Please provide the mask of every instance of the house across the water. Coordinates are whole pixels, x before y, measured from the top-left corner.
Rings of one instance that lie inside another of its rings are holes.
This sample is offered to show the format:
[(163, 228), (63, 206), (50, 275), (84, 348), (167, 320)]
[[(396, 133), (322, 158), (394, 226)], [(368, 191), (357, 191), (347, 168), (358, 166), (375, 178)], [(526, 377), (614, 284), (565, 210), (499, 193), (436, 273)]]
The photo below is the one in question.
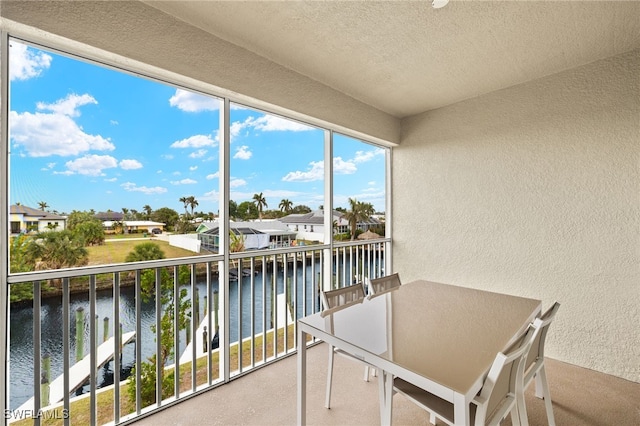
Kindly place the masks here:
[[(285, 247), (291, 246), (296, 239), (297, 232), (291, 230), (284, 224), (276, 220), (263, 220), (265, 221), (247, 222), (230, 222), (230, 230), (237, 236), (241, 236), (244, 243), (244, 250), (254, 250)], [(200, 223), (196, 231), (203, 248), (212, 252), (219, 252), (219, 224), (217, 221), (207, 222)]]
[(11, 234), (16, 234), (32, 232), (41, 232), (51, 230), (60, 231), (66, 229), (66, 217), (22, 205), (10, 205), (10, 224)]

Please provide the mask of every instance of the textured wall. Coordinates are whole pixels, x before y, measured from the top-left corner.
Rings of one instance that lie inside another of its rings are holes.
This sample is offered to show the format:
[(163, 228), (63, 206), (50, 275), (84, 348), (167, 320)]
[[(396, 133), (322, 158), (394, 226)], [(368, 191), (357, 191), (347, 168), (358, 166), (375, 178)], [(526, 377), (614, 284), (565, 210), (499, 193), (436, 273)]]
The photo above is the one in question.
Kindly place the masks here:
[(406, 280), (421, 278), (543, 299), (543, 310), (557, 299), (562, 305), (549, 337), (547, 356), (640, 382), (640, 50), (635, 51), (403, 120), (402, 144), (393, 151), (394, 268)]

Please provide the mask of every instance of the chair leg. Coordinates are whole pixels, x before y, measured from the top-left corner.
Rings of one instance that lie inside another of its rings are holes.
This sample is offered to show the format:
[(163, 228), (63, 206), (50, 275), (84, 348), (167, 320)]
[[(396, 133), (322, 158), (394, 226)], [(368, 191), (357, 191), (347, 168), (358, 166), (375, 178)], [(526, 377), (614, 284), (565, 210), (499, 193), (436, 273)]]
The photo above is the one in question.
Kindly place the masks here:
[(428, 413), (430, 414), (430, 424), (435, 425), (436, 425), (436, 417), (434, 413), (432, 412)]
[(331, 392), (332, 380), (333, 365), (335, 352), (333, 346), (329, 345), (329, 357), (328, 366), (327, 381), (326, 396), (325, 403), (325, 407), (329, 409), (330, 407)]
[[(524, 392), (523, 388), (516, 391), (516, 403), (513, 408), (511, 412), (512, 422), (514, 425), (529, 426), (528, 417), (526, 406)], [(514, 414), (517, 419), (514, 420)]]
[(549, 426), (555, 426), (555, 421), (553, 413), (553, 408), (548, 384), (544, 364), (536, 374), (536, 396), (544, 399), (545, 407), (548, 420)]
[(367, 365), (365, 365), (364, 372), (364, 381), (368, 382), (369, 381), (369, 377), (370, 367)]
[(520, 413), (516, 403), (510, 413), (513, 426), (528, 426), (528, 422), (526, 423), (521, 423), (520, 418)]

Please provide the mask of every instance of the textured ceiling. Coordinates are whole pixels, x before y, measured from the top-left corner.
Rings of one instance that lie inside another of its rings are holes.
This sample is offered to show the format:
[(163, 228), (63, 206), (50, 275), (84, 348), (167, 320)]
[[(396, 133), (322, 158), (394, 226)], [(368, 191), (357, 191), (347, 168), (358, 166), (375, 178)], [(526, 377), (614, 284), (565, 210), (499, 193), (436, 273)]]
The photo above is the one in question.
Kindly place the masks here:
[(145, 1), (149, 5), (214, 35), (333, 88), (380, 110), (398, 117), (408, 116), (555, 73), (640, 47), (640, 2), (594, 1), (539, 2), (517, 1), (454, 1), (441, 9), (433, 9), (428, 1), (285, 1), (236, 2), (232, 1)]

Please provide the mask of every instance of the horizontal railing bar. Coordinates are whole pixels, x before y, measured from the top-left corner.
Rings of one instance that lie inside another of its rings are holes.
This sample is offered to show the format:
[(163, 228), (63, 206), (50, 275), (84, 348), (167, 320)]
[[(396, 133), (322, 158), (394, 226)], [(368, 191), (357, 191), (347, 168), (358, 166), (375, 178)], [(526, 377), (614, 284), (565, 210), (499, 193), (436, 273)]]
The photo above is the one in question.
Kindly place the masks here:
[(9, 275), (6, 280), (9, 284), (26, 282), (38, 280), (44, 280), (79, 277), (83, 276), (122, 272), (176, 266), (187, 264), (197, 264), (223, 260), (223, 256), (219, 255), (196, 256), (168, 259), (153, 260), (149, 261), (124, 263), (106, 265), (78, 267), (46, 271), (35, 271)]

